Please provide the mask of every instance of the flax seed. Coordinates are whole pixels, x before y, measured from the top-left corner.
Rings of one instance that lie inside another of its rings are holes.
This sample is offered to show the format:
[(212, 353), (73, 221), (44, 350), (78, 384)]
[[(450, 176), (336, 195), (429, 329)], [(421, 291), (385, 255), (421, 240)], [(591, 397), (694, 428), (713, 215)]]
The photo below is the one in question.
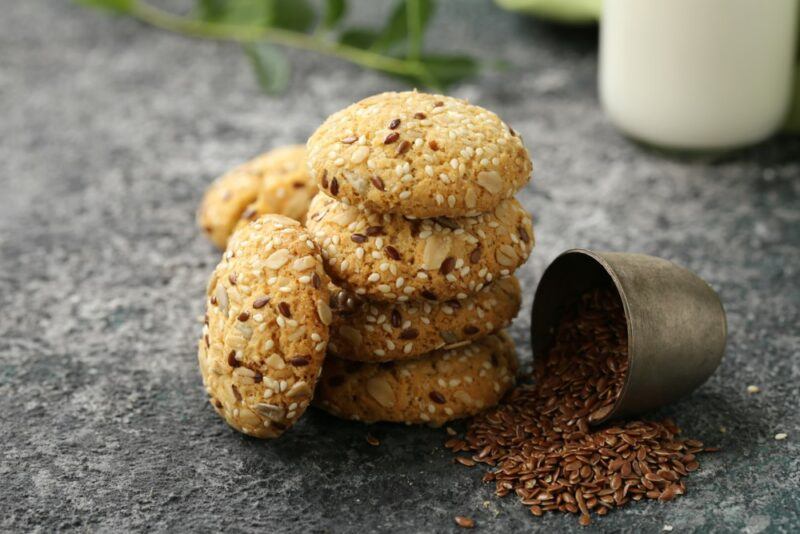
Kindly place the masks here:
[(384, 183), (381, 178), (377, 177), (378, 176), (374, 176), (369, 179), (375, 188), (381, 191), (385, 191), (385, 187)]
[(462, 516), (455, 516), (454, 520), (459, 527), (466, 528), (474, 528), (475, 524), (475, 521), (469, 518)]
[(582, 296), (564, 315), (554, 334), (554, 344), (547, 354), (536, 360), (530, 379), (510, 392), (502, 404), (471, 419), (463, 439), (449, 438), (445, 446), (456, 452), (473, 454), (471, 461), (492, 467), (483, 477), (485, 482), (494, 482), (497, 496), (515, 493), (536, 517), (550, 510), (579, 514), (580, 525), (591, 523), (590, 514), (605, 515), (610, 509), (647, 498), (667, 501), (685, 493), (683, 477), (700, 467), (694, 454), (706, 451), (702, 442), (678, 437), (679, 429), (672, 421), (604, 421), (611, 413), (627, 374), (627, 333), (624, 311), (617, 295), (610, 290), (594, 290)]

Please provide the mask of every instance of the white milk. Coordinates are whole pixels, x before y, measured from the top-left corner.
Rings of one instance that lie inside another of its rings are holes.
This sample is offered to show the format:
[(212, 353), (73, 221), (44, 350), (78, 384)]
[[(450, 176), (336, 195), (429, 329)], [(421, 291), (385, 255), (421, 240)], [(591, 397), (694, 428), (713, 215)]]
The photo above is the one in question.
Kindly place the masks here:
[(758, 142), (776, 132), (788, 110), (794, 62), (798, 0), (604, 0), (601, 28), (600, 72), (599, 80), (601, 101), (609, 117), (623, 132), (642, 141), (669, 148), (708, 150), (730, 148)]

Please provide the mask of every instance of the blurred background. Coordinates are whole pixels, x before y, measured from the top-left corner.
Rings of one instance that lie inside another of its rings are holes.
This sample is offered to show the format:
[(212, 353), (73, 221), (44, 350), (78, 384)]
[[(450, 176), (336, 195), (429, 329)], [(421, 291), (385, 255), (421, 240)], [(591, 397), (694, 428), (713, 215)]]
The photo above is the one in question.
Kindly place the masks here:
[(329, 114), (373, 93), (411, 88), (442, 91), (495, 111), (522, 135), (534, 161), (534, 178), (518, 198), (533, 215), (538, 245), (519, 275), (526, 290), (521, 314), (511, 331), (523, 360), (530, 361), (529, 312), (534, 288), (544, 268), (562, 251), (575, 247), (648, 253), (670, 259), (698, 273), (719, 292), (727, 310), (730, 334), (726, 359), (711, 380), (690, 398), (656, 415), (673, 417), (692, 436), (723, 449), (688, 479), (689, 495), (668, 504), (644, 503), (614, 512), (591, 527), (603, 531), (659, 530), (666, 524), (682, 531), (789, 531), (800, 524), (797, 396), (800, 392), (800, 202), (800, 149), (797, 77), (797, 1), (789, 0), (624, 1), (456, 0), (432, 2), (326, 2), (85, 0), (79, 3), (30, 0), (3, 3), (0, 19), (0, 188), (6, 201), (0, 213), (0, 427), (5, 444), (0, 460), (0, 527), (12, 531), (61, 529), (447, 531), (456, 513), (470, 514), (480, 525), (504, 530), (574, 528), (574, 517), (534, 517), (513, 499), (497, 500), (476, 471), (453, 467), (440, 431), (379, 425), (371, 430), (383, 443), (377, 450), (364, 443), (365, 427), (312, 411), (279, 442), (263, 444), (229, 432), (206, 405), (194, 354), (206, 280), (219, 255), (195, 227), (195, 212), (206, 187), (226, 170), (270, 148), (303, 141)]

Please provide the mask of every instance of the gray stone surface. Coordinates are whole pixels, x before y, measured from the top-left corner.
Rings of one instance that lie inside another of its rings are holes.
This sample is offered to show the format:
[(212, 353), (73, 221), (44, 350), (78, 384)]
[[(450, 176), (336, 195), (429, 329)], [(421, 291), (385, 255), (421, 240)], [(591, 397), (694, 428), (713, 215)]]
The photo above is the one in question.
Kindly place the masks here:
[[(0, 423), (0, 529), (10, 531), (95, 530), (361, 532), (454, 531), (453, 515), (472, 516), (485, 531), (572, 530), (577, 518), (555, 515), (535, 519), (512, 498), (496, 499), (477, 471), (453, 465), (440, 430), (381, 425), (369, 429), (383, 442), (376, 449), (365, 442), (367, 428), (313, 411), (279, 441), (264, 443), (233, 433), (207, 407), (194, 360), (205, 281), (218, 256), (195, 230), (193, 214), (204, 187), (223, 170), (269, 146), (301, 141), (330, 113), (361, 97), (398, 86), (383, 76), (306, 53), (291, 54), (296, 68), (290, 92), (279, 99), (260, 95), (243, 57), (234, 45), (194, 41), (52, 0), (4, 1), (0, 7)], [(596, 33), (553, 28), (503, 13), (488, 2), (446, 3), (435, 21), (432, 43), (514, 63), (515, 68), (471, 81), (452, 91), (500, 113), (524, 135), (536, 162), (535, 180), (520, 197), (537, 219), (538, 248), (520, 274), (526, 283), (525, 309), (512, 330), (522, 356), (530, 358), (527, 309), (542, 269), (562, 250), (576, 246), (646, 252), (672, 259), (700, 273), (721, 293), (731, 329), (727, 356), (717, 374), (691, 397), (657, 415), (673, 415), (687, 433), (724, 450), (702, 459), (702, 469), (688, 478), (689, 495), (668, 504), (644, 503), (615, 512), (593, 524), (591, 530), (655, 532), (670, 524), (678, 531), (791, 532), (800, 528), (800, 418), (797, 414), (800, 373), (798, 326), (800, 319), (800, 138), (783, 137), (734, 154), (697, 160), (666, 158), (621, 138), (600, 112), (595, 92)], [(760, 385), (762, 393), (747, 395), (746, 385)], [(789, 433), (786, 442), (772, 439), (777, 432)]]

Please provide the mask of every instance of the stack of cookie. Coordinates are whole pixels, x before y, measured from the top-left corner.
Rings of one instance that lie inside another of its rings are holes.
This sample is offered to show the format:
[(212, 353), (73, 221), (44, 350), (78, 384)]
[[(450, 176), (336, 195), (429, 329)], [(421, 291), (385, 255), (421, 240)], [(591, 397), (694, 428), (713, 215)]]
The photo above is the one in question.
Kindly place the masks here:
[(534, 244), (530, 217), (513, 196), (529, 179), (533, 166), (519, 136), (491, 112), (458, 99), (414, 92), (376, 94), (333, 115), (308, 139), (308, 169), (322, 192), (313, 199), (305, 223), (322, 252), (325, 269), (335, 284), (329, 299), (333, 313), (328, 351), (314, 403), (339, 416), (360, 421), (390, 421), (436, 425), (473, 414), (497, 402), (513, 383), (517, 364), (513, 344), (502, 330), (515, 317), (520, 304), (520, 287), (513, 273), (527, 258)]

